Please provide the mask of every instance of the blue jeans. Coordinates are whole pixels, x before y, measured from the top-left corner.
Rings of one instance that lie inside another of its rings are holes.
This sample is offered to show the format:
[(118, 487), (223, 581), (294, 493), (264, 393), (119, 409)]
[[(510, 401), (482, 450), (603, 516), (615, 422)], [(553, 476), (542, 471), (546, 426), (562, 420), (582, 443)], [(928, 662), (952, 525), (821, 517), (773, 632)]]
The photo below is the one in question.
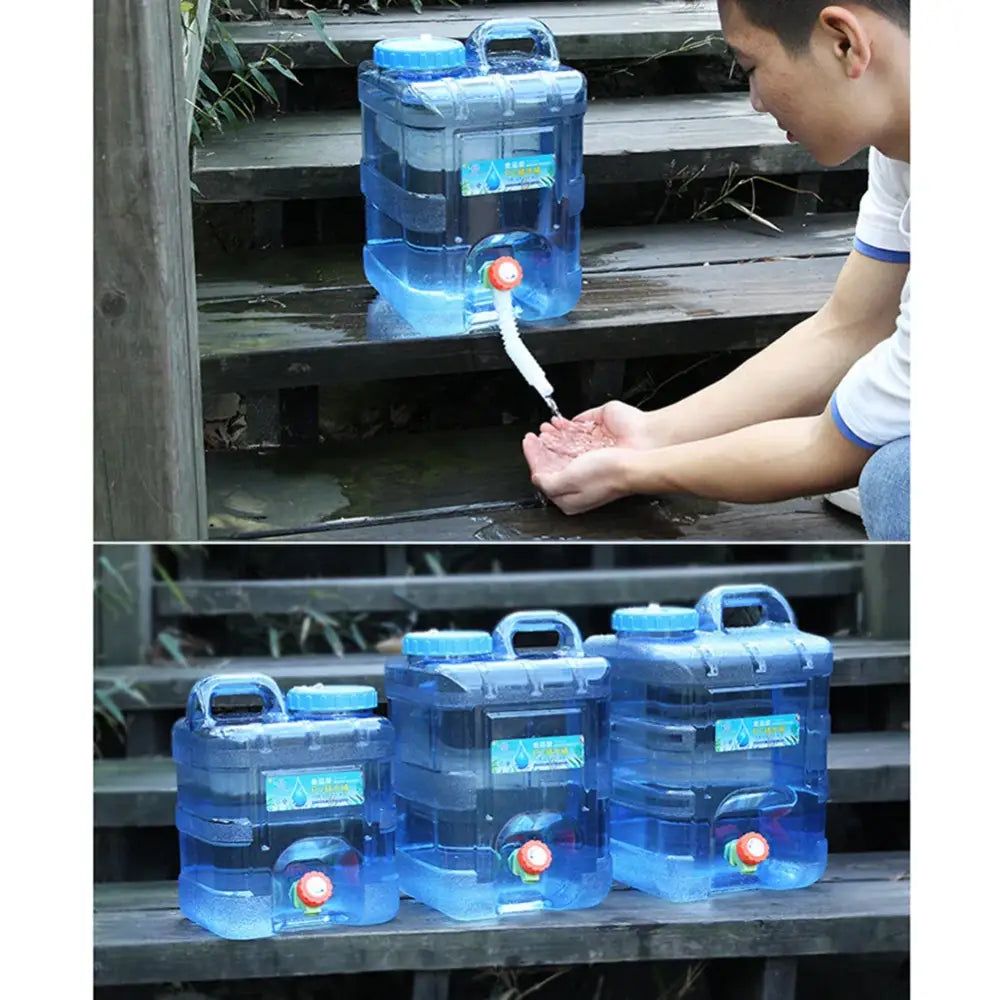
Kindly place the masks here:
[(910, 483), (910, 439), (908, 435), (884, 445), (873, 454), (862, 470), (859, 485), (862, 519), (869, 539), (875, 541), (909, 541)]

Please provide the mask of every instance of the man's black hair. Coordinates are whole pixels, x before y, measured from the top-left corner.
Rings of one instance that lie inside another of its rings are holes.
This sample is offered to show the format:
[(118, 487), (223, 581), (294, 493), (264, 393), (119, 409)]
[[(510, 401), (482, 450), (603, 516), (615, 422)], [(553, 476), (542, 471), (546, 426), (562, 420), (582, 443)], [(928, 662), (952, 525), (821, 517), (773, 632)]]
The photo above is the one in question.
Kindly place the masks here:
[[(760, 28), (772, 31), (790, 52), (801, 52), (807, 48), (816, 22), (820, 13), (825, 7), (833, 5), (837, 0), (729, 0), (737, 5), (749, 22)], [(909, 32), (910, 0), (850, 0), (871, 9)]]

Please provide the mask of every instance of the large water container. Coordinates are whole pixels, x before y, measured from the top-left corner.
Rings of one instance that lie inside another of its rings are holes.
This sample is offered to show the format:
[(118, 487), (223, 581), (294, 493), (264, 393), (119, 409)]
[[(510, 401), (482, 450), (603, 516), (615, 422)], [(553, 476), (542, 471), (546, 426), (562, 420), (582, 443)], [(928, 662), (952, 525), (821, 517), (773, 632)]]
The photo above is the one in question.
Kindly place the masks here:
[[(720, 587), (703, 596), (696, 609), (652, 606), (616, 610), (611, 623), (616, 635), (591, 637), (584, 646), (588, 653), (606, 657), (612, 665), (612, 744), (613, 778), (611, 836), (615, 879), (670, 900), (691, 900), (736, 890), (797, 888), (816, 882), (826, 867), (825, 815), (832, 650), (829, 640), (799, 631), (789, 604), (773, 588), (762, 586)], [(727, 623), (733, 608), (746, 617), (760, 619), (750, 626), (734, 627)]]
[[(492, 635), (484, 631), (420, 632), (404, 636), (402, 657), (386, 664), (386, 690), (398, 739), (395, 779), (399, 814), (397, 858), (401, 887), (413, 897), (457, 919), (472, 920), (544, 909), (582, 908), (599, 904), (609, 891), (612, 877), (607, 833), (610, 784), (609, 737), (610, 671), (604, 658), (584, 655), (579, 631), (572, 621), (555, 611), (513, 613), (502, 620)], [(524, 651), (513, 646), (517, 633), (557, 632), (557, 647)]]
[[(389, 720), (375, 716), (376, 690), (359, 686), (292, 687), (285, 698), (269, 676), (247, 674), (212, 676), (196, 683), (189, 696), (186, 714), (173, 728), (172, 739), (178, 786), (176, 819), (181, 851), (180, 908), (189, 919), (226, 938), (242, 939), (343, 924), (371, 924), (390, 920), (398, 910), (398, 882), (394, 861), (395, 813), (390, 781), (394, 736)], [(222, 705), (231, 695), (244, 704), (239, 713), (222, 714)]]
[[(492, 291), (483, 285), (482, 268), (500, 256), (514, 256), (522, 266), (525, 279), (512, 295), (516, 315), (527, 322), (566, 315), (578, 301), (582, 283), (579, 258), (580, 218), (584, 197), (582, 128), (587, 104), (585, 76), (560, 64), (553, 35), (542, 22), (529, 18), (487, 20), (473, 31), (465, 46), (456, 40), (427, 36), (378, 42), (371, 60), (359, 66), (359, 99), (362, 106), (363, 150), (360, 181), (366, 200), (367, 241), (363, 261), (368, 280), (418, 333), (437, 336), (457, 334), (496, 322)], [(531, 52), (509, 51), (518, 39), (532, 42)]]

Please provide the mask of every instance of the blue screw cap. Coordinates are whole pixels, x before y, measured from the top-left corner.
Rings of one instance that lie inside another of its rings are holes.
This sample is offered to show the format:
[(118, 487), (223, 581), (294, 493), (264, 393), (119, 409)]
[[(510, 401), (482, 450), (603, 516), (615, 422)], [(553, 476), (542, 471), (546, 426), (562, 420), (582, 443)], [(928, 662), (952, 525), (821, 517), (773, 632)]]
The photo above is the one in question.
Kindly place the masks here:
[(377, 43), (374, 47), (374, 61), (379, 68), (390, 70), (430, 71), (441, 71), (461, 69), (466, 65), (465, 46), (457, 40), (427, 35), (416, 37), (385, 40)]
[(375, 708), (378, 700), (375, 688), (361, 685), (330, 685), (317, 684), (310, 686), (295, 686), (286, 693), (286, 708), (292, 712), (331, 713), (363, 710)]
[(413, 632), (405, 635), (402, 644), (402, 651), (405, 655), (420, 656), (460, 656), (489, 654), (493, 647), (491, 635), (484, 631), (469, 630), (465, 631), (457, 630), (447, 631), (430, 630), (422, 632)]
[(691, 608), (651, 604), (644, 607), (621, 608), (614, 612), (612, 618), (612, 628), (617, 633), (641, 632), (646, 633), (681, 633), (697, 630), (699, 619), (697, 611)]

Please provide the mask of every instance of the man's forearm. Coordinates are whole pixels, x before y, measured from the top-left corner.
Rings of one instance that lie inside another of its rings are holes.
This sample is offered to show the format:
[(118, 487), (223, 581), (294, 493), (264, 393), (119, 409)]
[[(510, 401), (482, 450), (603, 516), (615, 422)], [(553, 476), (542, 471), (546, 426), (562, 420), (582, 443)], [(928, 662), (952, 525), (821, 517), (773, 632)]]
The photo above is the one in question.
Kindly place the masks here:
[(735, 502), (762, 503), (827, 492), (855, 485), (870, 452), (848, 441), (837, 430), (828, 411), (816, 416), (791, 418), (757, 424), (708, 439), (631, 454), (625, 475), (630, 492), (649, 494), (684, 492), (711, 499)]
[(649, 414), (651, 430), (656, 439), (672, 443), (680, 443), (713, 437), (744, 427), (784, 418), (821, 414), (836, 387), (854, 362), (867, 348), (833, 327), (821, 312), (803, 321), (721, 380), (676, 403)]
[(819, 311), (796, 326), (722, 380), (681, 401), (648, 415), (648, 428), (652, 439), (666, 445), (698, 440), (772, 420), (822, 413), (834, 390), (854, 362), (894, 332), (900, 294), (909, 266), (876, 261), (852, 250), (839, 274), (833, 294)]

